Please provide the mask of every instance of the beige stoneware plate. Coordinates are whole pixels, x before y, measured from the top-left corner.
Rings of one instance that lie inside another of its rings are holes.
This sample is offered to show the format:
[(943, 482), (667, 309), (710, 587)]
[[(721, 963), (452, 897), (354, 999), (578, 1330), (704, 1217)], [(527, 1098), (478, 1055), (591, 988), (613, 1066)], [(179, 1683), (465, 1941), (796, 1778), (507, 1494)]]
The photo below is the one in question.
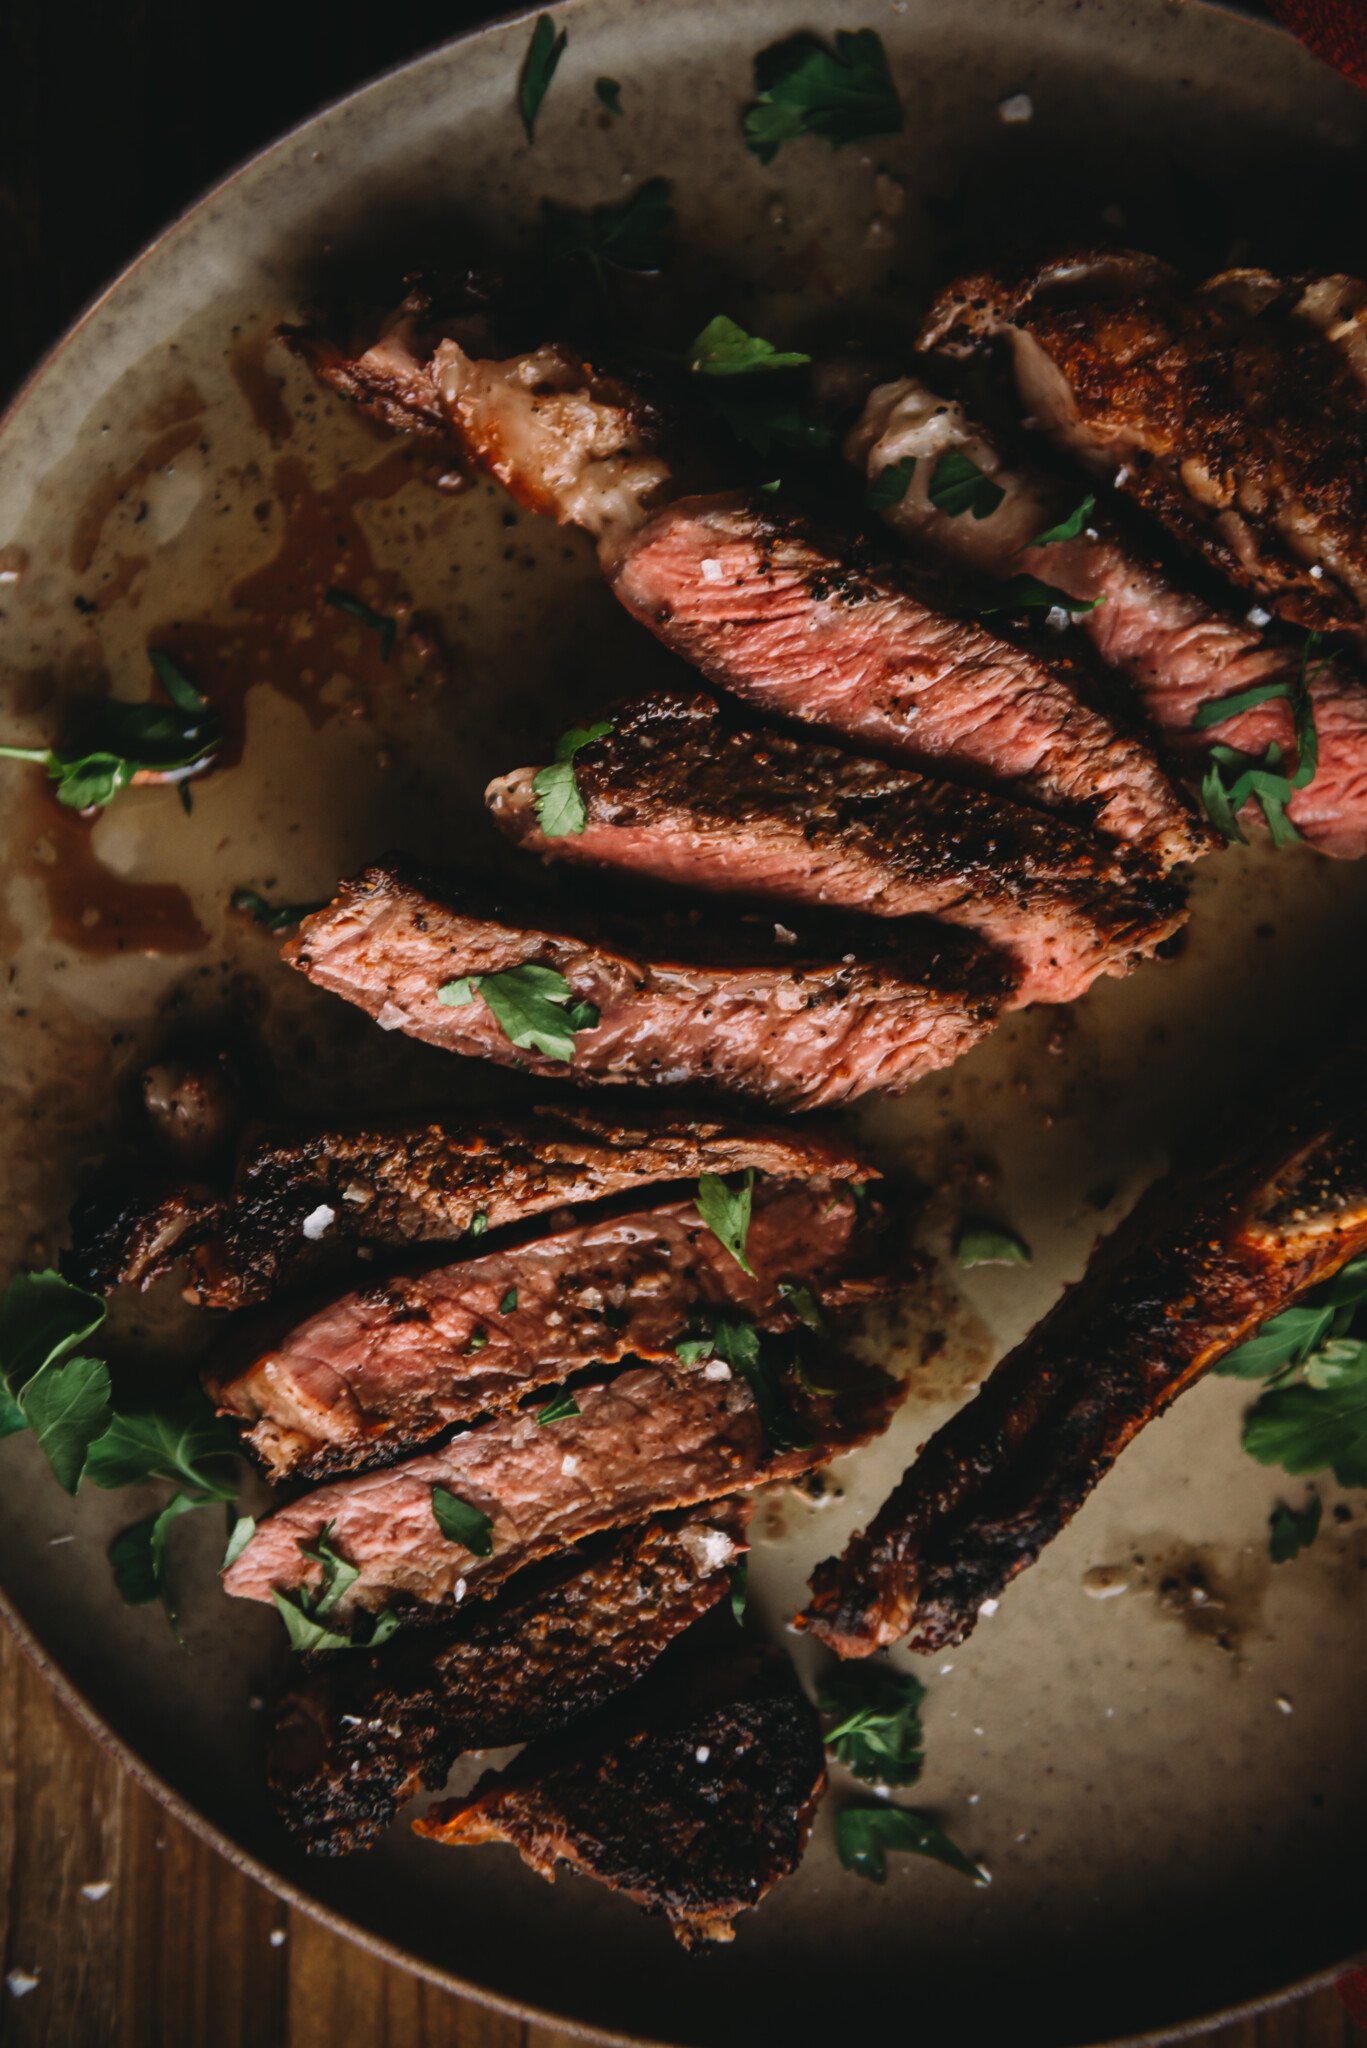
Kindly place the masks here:
[[(1007, 215), (1059, 236), (1101, 221), (1218, 262), (1232, 244), (1285, 263), (1363, 260), (1352, 198), (1367, 165), (1367, 102), (1270, 29), (1207, 5), (1120, 0), (869, 0), (867, 4), (568, 0), (569, 46), (529, 150), (512, 106), (529, 20), (492, 27), (410, 64), (324, 113), (237, 173), (157, 242), (86, 316), (19, 398), (0, 435), (0, 665), (5, 739), (47, 734), (53, 698), (112, 679), (123, 694), (146, 694), (148, 641), (172, 648), (226, 711), (238, 764), (198, 784), (188, 818), (168, 790), (127, 793), (89, 831), (50, 803), (34, 769), (2, 767), (9, 1000), (3, 1068), (3, 1267), (52, 1254), (77, 1179), (127, 1118), (130, 1085), (149, 1052), (197, 1030), (263, 1049), (284, 1100), (312, 1110), (508, 1098), (515, 1085), (385, 1035), (277, 967), (270, 938), (225, 911), (233, 887), (315, 899), (348, 867), (397, 843), (429, 856), (490, 853), (478, 791), (576, 713), (670, 667), (602, 587), (582, 542), (518, 514), (489, 486), (456, 495), (310, 384), (268, 338), (312, 294), (488, 247), (528, 250), (542, 196), (589, 205), (659, 173), (672, 180), (684, 252), (675, 284), (682, 340), (718, 309), (782, 339), (905, 334), (933, 278)], [(992, 1874), (990, 1889), (905, 1858), (880, 1890), (838, 1870), (826, 1811), (804, 1866), (719, 1953), (692, 1960), (628, 1905), (572, 1878), (549, 1889), (502, 1850), (454, 1854), (395, 1831), (372, 1858), (309, 1866), (277, 1832), (261, 1790), (262, 1707), (283, 1658), (276, 1618), (226, 1602), (213, 1581), (218, 1529), (183, 1527), (186, 1656), (156, 1610), (121, 1607), (103, 1548), (154, 1496), (65, 1498), (24, 1438), (0, 1445), (0, 1571), (11, 1612), (59, 1684), (169, 1801), (269, 1884), (450, 1983), (590, 2031), (674, 2043), (835, 2040), (886, 2021), (923, 2039), (1062, 2045), (1166, 2030), (1333, 1968), (1362, 1942), (1366, 1515), (1359, 1495), (1306, 1557), (1275, 1570), (1266, 1559), (1269, 1510), (1306, 1492), (1242, 1456), (1239, 1386), (1212, 1380), (1143, 1437), (1073, 1525), (961, 1651), (928, 1663), (926, 1803)], [(857, 1130), (904, 1187), (907, 1234), (938, 1257), (935, 1274), (868, 1338), (907, 1380), (907, 1401), (886, 1443), (843, 1463), (825, 1506), (783, 1494), (763, 1504), (753, 1576), (763, 1617), (780, 1630), (812, 1563), (871, 1511), (918, 1443), (1052, 1300), (1208, 1098), (1238, 1096), (1258, 1115), (1269, 1048), (1347, 1008), (1360, 967), (1367, 872), (1306, 855), (1235, 852), (1204, 865), (1185, 950), (1061, 1014), (1021, 1016), (946, 1079), (858, 1113)], [(755, 53), (800, 26), (879, 29), (907, 107), (906, 133), (863, 150), (802, 141), (761, 169), (737, 132)], [(1034, 1246), (1033, 1267), (957, 1276), (944, 1258), (949, 1229), (970, 1205), (1010, 1220)], [(200, 1334), (169, 1291), (122, 1312), (127, 1350), (189, 1358)], [(320, 602), (329, 583), (422, 619), (389, 668), (370, 633)], [(613, 123), (592, 96), (598, 74), (621, 80), (624, 118)], [(998, 103), (1023, 92), (1034, 120), (1004, 125)]]

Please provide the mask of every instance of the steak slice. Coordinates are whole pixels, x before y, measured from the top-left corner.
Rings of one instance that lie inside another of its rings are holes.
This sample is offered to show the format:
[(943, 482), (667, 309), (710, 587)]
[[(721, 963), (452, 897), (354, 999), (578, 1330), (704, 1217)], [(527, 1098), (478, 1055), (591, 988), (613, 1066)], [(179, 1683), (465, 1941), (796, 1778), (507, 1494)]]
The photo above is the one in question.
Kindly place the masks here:
[(706, 697), (662, 691), (617, 710), (609, 733), (577, 753), (573, 772), (588, 815), (583, 832), (548, 838), (538, 827), (532, 769), (522, 769), (491, 784), (486, 796), (498, 824), (522, 845), (558, 859), (594, 861), (670, 881), (897, 919), (923, 913), (974, 929), (1001, 949), (1019, 980), (1014, 1003), (1072, 1001), (1101, 973), (1123, 973), (1175, 931), (1186, 917), (1182, 893), (1173, 883), (1134, 869), (1111, 843), (1041, 812), (819, 744), (748, 726)]
[(1190, 550), (1303, 626), (1361, 631), (1367, 600), (1367, 286), (1345, 275), (1285, 281), (1257, 269), (1233, 270), (1190, 286), (1152, 255), (1081, 250), (1025, 272), (966, 276), (940, 293), (922, 332), (922, 345), (969, 355), (1001, 335), (1006, 341), (1023, 408), (1065, 450), (1140, 504)]
[(641, 1684), (590, 1721), (526, 1750), (503, 1774), (487, 1774), (468, 1797), (441, 1804), (414, 1822), (417, 1834), (449, 1844), (510, 1843), (533, 1869), (551, 1881), (560, 1862), (624, 1895), (649, 1912), (665, 1916), (682, 1945), (733, 1939), (733, 1921), (797, 1867), (827, 1778), (819, 1722), (782, 1651), (750, 1644), (739, 1652), (689, 1638), (669, 1652)]
[[(319, 1580), (319, 1564), (302, 1554), (327, 1530), (334, 1550), (358, 1572), (330, 1612), (329, 1627), (361, 1610), (436, 1617), (498, 1584), (524, 1566), (597, 1532), (811, 1470), (884, 1428), (897, 1390), (883, 1375), (834, 1356), (820, 1360), (821, 1385), (839, 1390), (818, 1396), (780, 1364), (786, 1339), (767, 1341), (768, 1361), (755, 1376), (758, 1396), (717, 1357), (702, 1365), (650, 1365), (576, 1391), (578, 1413), (544, 1426), (528, 1411), (496, 1416), (438, 1449), (394, 1466), (320, 1487), (267, 1516), (223, 1577), (229, 1594), (270, 1602), (273, 1592), (297, 1593)], [(491, 1554), (482, 1557), (444, 1535), (434, 1516), (433, 1490), (439, 1486), (488, 1519)]]
[[(684, 916), (612, 919), (519, 905), (502, 912), (483, 898), (391, 859), (342, 884), (335, 902), (305, 921), (283, 957), (317, 984), (357, 1004), (382, 1023), (443, 1047), (557, 1080), (678, 1087), (702, 1083), (793, 1111), (837, 1104), (874, 1089), (897, 1091), (959, 1057), (992, 1028), (1010, 984), (988, 952), (929, 925), (890, 928), (875, 919), (799, 920), (799, 930), (780, 934), (771, 917), (742, 916), (732, 909)], [(517, 1046), (483, 998), (444, 1003), (439, 992), (448, 985), (529, 968), (554, 971), (591, 1019), (573, 1032), (571, 1060)]]
[[(1367, 853), (1367, 688), (1341, 663), (1264, 636), (1255, 625), (1179, 586), (1161, 564), (1132, 548), (1103, 509), (1094, 508), (1082, 531), (1040, 547), (1030, 543), (1076, 510), (1081, 488), (1008, 460), (963, 408), (914, 377), (877, 388), (846, 445), (850, 459), (872, 479), (908, 459), (917, 465), (904, 496), (882, 514), (889, 526), (919, 547), (927, 545), (958, 570), (1002, 579), (1031, 573), (1091, 608), (1076, 621), (1103, 660), (1127, 678), (1148, 718), (1194, 777), (1204, 772), (1214, 742), (1260, 759), (1273, 744), (1288, 765), (1297, 755), (1292, 698), (1305, 680), (1319, 744), (1314, 778), (1290, 797), (1285, 812), (1303, 838), (1323, 853), (1354, 859)], [(1004, 495), (993, 513), (981, 519), (947, 516), (928, 496), (936, 465), (951, 449), (965, 453)], [(1193, 727), (1202, 705), (1268, 687), (1280, 693), (1201, 730)], [(1244, 828), (1266, 826), (1260, 808), (1251, 800), (1240, 817)]]
[(227, 1192), (200, 1189), (161, 1190), (122, 1183), (79, 1204), (73, 1218), (74, 1247), (63, 1257), (63, 1272), (76, 1283), (104, 1293), (119, 1284), (147, 1285), (184, 1256), (189, 1296), (205, 1307), (239, 1308), (357, 1257), (358, 1250), (450, 1241), (560, 1208), (656, 1185), (753, 1168), (767, 1175), (868, 1181), (878, 1172), (845, 1144), (817, 1133), (636, 1109), (613, 1119), (586, 1109), (538, 1107), (519, 1117), (442, 1117), (311, 1130), (265, 1129), (247, 1137)]
[(299, 1676), (280, 1701), (270, 1748), (268, 1777), (277, 1812), (310, 1853), (330, 1857), (373, 1846), (405, 1800), (443, 1785), (451, 1766), (464, 1752), (532, 1741), (585, 1716), (640, 1679), (670, 1642), (728, 1593), (730, 1571), (744, 1550), (748, 1502), (722, 1502), (614, 1535), (528, 1575), (502, 1599), (475, 1603), (448, 1629), (412, 1633), (377, 1651), (323, 1659)]
[(1359, 1046), (1288, 1110), (1258, 1123), (1259, 1135), (1230, 1158), (1221, 1146), (1156, 1185), (1095, 1254), (1083, 1278), (990, 1376), (977, 1396), (932, 1438), (867, 1530), (854, 1537), (841, 1557), (818, 1565), (804, 1625), (842, 1656), (862, 1656), (905, 1635), (914, 1649), (928, 1652), (959, 1642), (971, 1631), (985, 1599), (994, 1599), (1079, 1509), (1130, 1439), (1234, 1346), (1367, 1246), (1367, 1126)]
[(679, 1337), (701, 1314), (743, 1315), (770, 1328), (790, 1327), (794, 1317), (784, 1293), (800, 1280), (819, 1315), (893, 1290), (889, 1274), (854, 1270), (861, 1242), (871, 1242), (852, 1194), (825, 1178), (805, 1183), (760, 1182), (755, 1191), (745, 1253), (754, 1274), (746, 1273), (689, 1202), (592, 1218), (549, 1236), (416, 1273), (383, 1278), (324, 1307), (232, 1378), (205, 1380), (221, 1410), (248, 1423), (247, 1440), (274, 1480), (296, 1475), (317, 1479), (395, 1460), (429, 1438), (487, 1412), (514, 1407), (528, 1392), (628, 1358), (672, 1360)]
[(1161, 873), (1203, 851), (1205, 838), (1188, 799), (1173, 782), (1136, 724), (1092, 701), (1080, 664), (1003, 639), (946, 606), (945, 594), (833, 542), (764, 499), (738, 497), (681, 499), (659, 511), (616, 550), (610, 572), (617, 595), (634, 615), (714, 682), (762, 711), (825, 726), (875, 753), (903, 757), (922, 769), (998, 789), (1094, 828), (1150, 857)]

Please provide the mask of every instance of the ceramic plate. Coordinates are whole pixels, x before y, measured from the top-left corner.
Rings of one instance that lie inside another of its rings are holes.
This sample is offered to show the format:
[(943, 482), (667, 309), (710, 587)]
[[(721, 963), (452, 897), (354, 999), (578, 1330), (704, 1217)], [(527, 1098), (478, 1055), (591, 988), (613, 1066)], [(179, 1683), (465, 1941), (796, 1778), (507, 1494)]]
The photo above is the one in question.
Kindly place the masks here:
[[(294, 901), (325, 896), (338, 874), (397, 843), (427, 857), (491, 855), (480, 787), (582, 711), (671, 665), (611, 601), (582, 540), (516, 513), (495, 489), (438, 490), (428, 458), (380, 439), (271, 345), (272, 328), (321, 292), (391, 294), (405, 269), (497, 249), (512, 266), (531, 258), (542, 197), (589, 206), (661, 174), (672, 182), (683, 253), (652, 315), (686, 339), (719, 309), (772, 336), (898, 346), (935, 279), (992, 231), (1121, 232), (1217, 263), (1240, 248), (1282, 264), (1363, 261), (1346, 205), (1367, 163), (1367, 102), (1275, 32), (1224, 10), (1155, 0), (902, 0), (810, 9), (782, 0), (704, 6), (568, 0), (569, 46), (528, 148), (512, 97), (530, 18), (485, 29), (388, 75), (289, 135), (227, 181), (151, 247), (64, 341), (10, 411), (0, 445), (0, 650), (6, 739), (48, 733), (55, 699), (105, 685), (145, 695), (149, 641), (174, 650), (227, 717), (232, 767), (197, 784), (188, 817), (169, 790), (130, 791), (89, 829), (49, 801), (36, 770), (4, 764), (4, 918), (11, 961), (2, 1129), (4, 1266), (51, 1256), (77, 1181), (125, 1122), (139, 1066), (168, 1041), (228, 1037), (288, 1103), (310, 1111), (508, 1099), (515, 1083), (386, 1035), (277, 966), (270, 938), (226, 911), (238, 885)], [(803, 1866), (719, 1954), (686, 1958), (661, 1926), (581, 1880), (546, 1887), (504, 1850), (455, 1854), (396, 1830), (372, 1857), (310, 1866), (277, 1831), (262, 1791), (262, 1710), (283, 1662), (276, 1617), (226, 1601), (213, 1582), (219, 1528), (180, 1525), (185, 1654), (155, 1609), (120, 1606), (103, 1550), (156, 1496), (62, 1495), (25, 1438), (0, 1446), (4, 1593), (55, 1677), (171, 1800), (266, 1881), (463, 1989), (591, 2031), (679, 2044), (834, 2039), (880, 2012), (928, 2037), (1068, 2044), (1164, 2030), (1332, 1968), (1360, 1942), (1367, 1527), (1359, 1495), (1335, 1504), (1319, 1545), (1289, 1567), (1268, 1562), (1268, 1512), (1305, 1492), (1242, 1456), (1237, 1383), (1201, 1386), (1137, 1443), (1072, 1526), (960, 1651), (928, 1662), (926, 1803), (992, 1874), (990, 1889), (905, 1858), (882, 1890), (838, 1869), (827, 1808)], [(1333, 1017), (1360, 966), (1367, 869), (1239, 850), (1203, 865), (1185, 950), (1061, 1013), (1019, 1016), (950, 1075), (852, 1120), (902, 1190), (907, 1232), (938, 1264), (868, 1340), (906, 1378), (907, 1399), (887, 1440), (843, 1465), (823, 1506), (783, 1493), (762, 1504), (753, 1577), (764, 1621), (780, 1631), (812, 1563), (868, 1515), (919, 1443), (1050, 1303), (1208, 1098), (1242, 1094), (1256, 1117), (1270, 1048)], [(864, 150), (801, 141), (762, 169), (738, 136), (755, 53), (819, 16), (821, 26), (880, 30), (906, 104), (906, 133)], [(1009, 1219), (1034, 1247), (1031, 1269), (954, 1275), (944, 1255), (951, 1224), (969, 1205)], [(119, 1309), (117, 1339), (127, 1360), (186, 1360), (203, 1334), (169, 1289)], [(323, 601), (332, 585), (422, 623), (387, 667), (374, 634)], [(592, 94), (599, 74), (622, 81), (620, 121)], [(1034, 119), (1004, 124), (999, 102), (1025, 92)]]

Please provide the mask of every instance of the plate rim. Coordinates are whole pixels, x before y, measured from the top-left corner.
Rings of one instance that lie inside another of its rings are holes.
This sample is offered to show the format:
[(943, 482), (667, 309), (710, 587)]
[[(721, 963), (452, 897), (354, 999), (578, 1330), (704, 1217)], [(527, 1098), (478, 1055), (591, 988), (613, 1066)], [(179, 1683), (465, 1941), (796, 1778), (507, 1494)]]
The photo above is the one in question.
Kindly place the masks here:
[[(306, 1891), (237, 1843), (169, 1782), (105, 1718), (51, 1654), (0, 1585), (0, 1619), (31, 1668), (94, 1743), (182, 1826), (274, 1897), (383, 1962), (507, 2018), (543, 2026), (600, 2048), (678, 2048), (663, 2037), (597, 2027), (469, 1981), (454, 1969), (431, 1962), (357, 1922)], [(4, 432), (78, 334), (124, 285), (182, 226), (315, 123), (374, 90), (495, 29), (515, 27), (553, 9), (556, 19), (593, 5), (591, 0), (521, 0), (452, 35), (437, 39), (320, 104), (241, 158), (158, 227), (119, 270), (95, 291), (0, 404), (0, 433)], [(1156, 2029), (1090, 2040), (1077, 2048), (1157, 2048), (1198, 2039), (1217, 2027), (1255, 2018), (1331, 1987), (1356, 1967), (1367, 1966), (1366, 1943), (1344, 1958), (1260, 1995)], [(1184, 0), (1184, 6), (1209, 15), (1228, 17), (1280, 40), (1295, 42), (1289, 30), (1243, 0)]]

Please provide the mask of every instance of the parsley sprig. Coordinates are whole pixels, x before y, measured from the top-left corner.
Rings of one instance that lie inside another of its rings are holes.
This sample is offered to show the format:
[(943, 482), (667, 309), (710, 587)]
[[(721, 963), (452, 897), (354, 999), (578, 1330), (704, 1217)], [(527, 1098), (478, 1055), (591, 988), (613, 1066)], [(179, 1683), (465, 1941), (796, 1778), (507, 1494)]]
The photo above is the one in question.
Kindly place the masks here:
[(808, 135), (822, 137), (834, 146), (901, 132), (905, 118), (880, 37), (872, 29), (836, 32), (831, 47), (810, 36), (799, 36), (762, 52), (755, 60), (756, 99), (744, 116), (743, 131), (746, 145), (762, 164), (769, 164), (783, 143)]
[(1221, 743), (1210, 748), (1210, 765), (1202, 783), (1203, 803), (1211, 822), (1229, 842), (1247, 843), (1238, 815), (1250, 799), (1257, 800), (1275, 848), (1279, 849), (1301, 837), (1285, 810), (1295, 793), (1311, 784), (1318, 769), (1319, 744), (1310, 685), (1328, 663), (1310, 667), (1311, 657), (1324, 636), (1311, 631), (1304, 644), (1296, 677), (1271, 681), (1221, 699), (1208, 700), (1198, 710), (1192, 724), (1195, 730), (1206, 730), (1272, 699), (1288, 699), (1292, 712), (1296, 754), (1296, 770), (1286, 773), (1281, 746), (1271, 741), (1261, 757), (1250, 756)]
[(926, 1688), (916, 1677), (873, 1662), (865, 1666), (850, 1666), (834, 1669), (818, 1689), (818, 1704), (823, 1714), (835, 1717), (824, 1738), (827, 1749), (856, 1776), (872, 1784), (906, 1786), (919, 1780), (924, 1762), (923, 1734), (920, 1711)]
[(752, 1212), (755, 1170), (751, 1167), (744, 1172), (739, 1188), (731, 1188), (721, 1176), (707, 1173), (700, 1177), (695, 1207), (703, 1221), (747, 1276), (754, 1278), (754, 1270), (747, 1257), (746, 1248)]
[(955, 518), (969, 512), (976, 522), (992, 515), (1003, 501), (1005, 494), (962, 449), (950, 448), (939, 458), (928, 488), (929, 501), (948, 517)]
[(335, 1524), (327, 1522), (311, 1546), (301, 1541), (298, 1548), (305, 1558), (319, 1565), (321, 1577), (316, 1587), (302, 1587), (293, 1597), (273, 1587), (272, 1600), (285, 1625), (291, 1648), (302, 1654), (379, 1646), (394, 1633), (399, 1624), (397, 1615), (388, 1610), (372, 1616), (363, 1611), (357, 1614), (348, 1633), (328, 1627), (327, 1619), (360, 1576), (359, 1569), (335, 1550), (330, 1541)]
[(1266, 1390), (1244, 1418), (1243, 1446), (1258, 1462), (1301, 1476), (1329, 1469), (1343, 1487), (1367, 1487), (1367, 1257), (1366, 1253), (1349, 1262), (1334, 1279), (1309, 1292), (1301, 1302), (1269, 1319), (1249, 1338), (1214, 1365), (1216, 1374), (1265, 1382)]
[(558, 36), (551, 16), (543, 13), (536, 21), (519, 79), (518, 108), (528, 143), (533, 143), (536, 118), (567, 44), (567, 32), (562, 30)]
[(56, 785), (57, 801), (78, 811), (104, 807), (141, 773), (179, 784), (207, 767), (222, 741), (221, 725), (205, 699), (169, 656), (155, 649), (148, 658), (169, 702), (133, 703), (109, 698), (89, 708), (79, 741), (60, 747), (0, 746), (0, 757), (42, 765)]
[(538, 825), (546, 837), (579, 836), (587, 826), (587, 810), (575, 777), (574, 760), (581, 750), (612, 732), (612, 721), (601, 721), (584, 728), (573, 728), (562, 735), (556, 744), (553, 761), (535, 774), (532, 782)]
[(800, 351), (778, 349), (768, 340), (750, 333), (724, 313), (712, 318), (695, 339), (689, 352), (689, 368), (696, 374), (712, 377), (732, 377), (799, 367), (810, 364), (810, 355)]
[(939, 1861), (983, 1886), (989, 1881), (986, 1873), (957, 1847), (930, 1815), (915, 1809), (886, 1804), (875, 1806), (845, 1806), (836, 1815), (836, 1846), (843, 1867), (879, 1884), (886, 1882), (888, 1851), (909, 1853)]
[(569, 984), (560, 971), (532, 962), (491, 974), (462, 977), (440, 987), (436, 999), (446, 1006), (463, 1007), (481, 998), (505, 1036), (515, 1048), (535, 1051), (550, 1059), (569, 1064), (574, 1058), (576, 1034), (596, 1027), (600, 1012), (589, 1002), (575, 999)]

